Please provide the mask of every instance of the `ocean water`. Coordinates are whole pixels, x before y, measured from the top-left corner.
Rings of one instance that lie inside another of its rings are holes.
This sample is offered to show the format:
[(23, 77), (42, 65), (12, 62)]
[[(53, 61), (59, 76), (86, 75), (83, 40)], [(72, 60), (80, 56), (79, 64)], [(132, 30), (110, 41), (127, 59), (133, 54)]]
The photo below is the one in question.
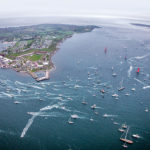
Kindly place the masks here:
[[(12, 70), (0, 69), (0, 150), (7, 150), (92, 150), (112, 150), (123, 149), (122, 145), (123, 143), (119, 140), (122, 134), (117, 130), (125, 122), (130, 128), (127, 137), (135, 142), (131, 145), (128, 145), (128, 149), (137, 150), (150, 150), (150, 112), (144, 112), (147, 107), (150, 111), (150, 45), (149, 36), (150, 30), (147, 29), (114, 27), (104, 26), (102, 28), (96, 29), (88, 33), (76, 34), (62, 43), (59, 49), (52, 59), (56, 67), (51, 73), (51, 77), (48, 81), (38, 82), (34, 81), (30, 76), (15, 72)], [(67, 124), (72, 114), (78, 115), (78, 119), (74, 120), (74, 124)], [(137, 139), (132, 138), (132, 134), (139, 134), (141, 138)], [(119, 95), (118, 100), (111, 96), (115, 93)], [(136, 74), (137, 67), (141, 68), (140, 75)], [(122, 92), (117, 90), (122, 86), (126, 87)], [(103, 95), (99, 92), (102, 88), (106, 91)], [(93, 104), (97, 106), (95, 110), (90, 109)], [(80, 104), (84, 99), (87, 103), (87, 105)], [(104, 53), (104, 47), (107, 47), (107, 54)], [(114, 71), (117, 75), (116, 77), (111, 76)], [(107, 118), (102, 117), (104, 114), (108, 114)], [(14, 104), (15, 101), (19, 101), (19, 104)], [(127, 93), (131, 95), (128, 96), (124, 95)], [(130, 90), (135, 87), (135, 91)], [(127, 60), (123, 59), (126, 55)], [(115, 70), (112, 71), (112, 66)]]

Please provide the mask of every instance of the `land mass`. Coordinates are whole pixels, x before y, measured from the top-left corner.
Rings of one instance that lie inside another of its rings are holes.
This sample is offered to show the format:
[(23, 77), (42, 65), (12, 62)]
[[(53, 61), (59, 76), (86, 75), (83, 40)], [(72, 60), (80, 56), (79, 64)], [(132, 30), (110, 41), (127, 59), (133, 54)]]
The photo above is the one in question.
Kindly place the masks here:
[(146, 24), (133, 23), (130, 24), (136, 26), (137, 26), (150, 28), (150, 25)]
[[(71, 37), (74, 33), (80, 33), (89, 32), (96, 28), (100, 28), (99, 27), (90, 25), (86, 26), (69, 25), (57, 24), (42, 24), (40, 25), (26, 26), (18, 27), (0, 28), (0, 44), (3, 45), (3, 49), (0, 53), (0, 67), (3, 68), (9, 68), (13, 69), (18, 72), (25, 72), (31, 75), (37, 81), (41, 81), (47, 79), (49, 79), (50, 75), (50, 71), (54, 66), (51, 60), (51, 58), (55, 52), (58, 48), (59, 44), (67, 38)], [(43, 76), (39, 76), (38, 74), (39, 72), (43, 72)]]

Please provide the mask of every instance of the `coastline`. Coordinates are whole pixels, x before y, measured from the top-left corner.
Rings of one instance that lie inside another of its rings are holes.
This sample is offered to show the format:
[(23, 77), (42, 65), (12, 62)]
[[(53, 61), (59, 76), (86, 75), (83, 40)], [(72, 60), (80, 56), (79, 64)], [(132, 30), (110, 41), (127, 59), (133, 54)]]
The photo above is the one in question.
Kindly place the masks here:
[(49, 57), (49, 67), (51, 67), (50, 69), (42, 70), (41, 71), (45, 72), (45, 76), (41, 77), (37, 77), (39, 76), (36, 74), (38, 71), (36, 72), (26, 71), (18, 70), (10, 66), (5, 67), (2, 69), (11, 69), (17, 72), (21, 73), (25, 75), (29, 75), (30, 76), (38, 82), (50, 79), (50, 72), (54, 71), (56, 68), (56, 67), (52, 61), (52, 58), (55, 54), (60, 48), (60, 46), (67, 38), (71, 38), (73, 35), (72, 36), (62, 39), (61, 41), (57, 43), (56, 47), (51, 53)]
[[(0, 54), (0, 67), (8, 69), (6, 68), (12, 69), (17, 72), (24, 73), (29, 75), (38, 82), (40, 81), (47, 80), (50, 78), (50, 72), (56, 68), (53, 62), (52, 63), (52, 58), (56, 52), (60, 49), (60, 45), (67, 39), (72, 37), (75, 33), (81, 33), (90, 32), (96, 28), (100, 28), (97, 26), (87, 26), (65, 25), (55, 25), (51, 24), (53, 25), (40, 25), (16, 28), (13, 29), (13, 33), (9, 34), (12, 36), (10, 37), (7, 36), (7, 33), (11, 33), (8, 29), (6, 35), (6, 39), (3, 41), (13, 41), (14, 43), (12, 46), (12, 48), (8, 46), (7, 49)], [(53, 33), (52, 34), (50, 38), (47, 34), (48, 31)], [(18, 41), (14, 41), (14, 38), (18, 37), (21, 36)], [(42, 36), (38, 33), (41, 29), (42, 27), (42, 31), (43, 35)], [(36, 37), (33, 38), (32, 33), (36, 33)], [(17, 31), (18, 32), (20, 32), (16, 35), (12, 34)], [(33, 32), (26, 32), (27, 29)], [(52, 30), (47, 30), (50, 28), (54, 29)], [(3, 33), (5, 29), (1, 29)], [(31, 30), (33, 27), (34, 31)]]

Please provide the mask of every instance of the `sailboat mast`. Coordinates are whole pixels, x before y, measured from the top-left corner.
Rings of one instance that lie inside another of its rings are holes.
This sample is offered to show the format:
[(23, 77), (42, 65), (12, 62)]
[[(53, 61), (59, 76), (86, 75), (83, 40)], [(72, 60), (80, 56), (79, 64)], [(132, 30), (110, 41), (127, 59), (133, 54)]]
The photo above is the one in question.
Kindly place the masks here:
[(129, 127), (128, 127), (126, 132), (125, 139), (126, 139), (128, 131), (129, 131)]

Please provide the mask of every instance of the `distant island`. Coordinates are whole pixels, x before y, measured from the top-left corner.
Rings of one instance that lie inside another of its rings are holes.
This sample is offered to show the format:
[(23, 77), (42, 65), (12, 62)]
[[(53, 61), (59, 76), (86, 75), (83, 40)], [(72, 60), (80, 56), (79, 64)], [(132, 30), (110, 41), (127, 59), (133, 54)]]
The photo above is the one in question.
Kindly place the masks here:
[[(90, 25), (86, 26), (69, 25), (59, 24), (43, 24), (39, 25), (25, 26), (18, 27), (0, 28), (0, 44), (3, 45), (3, 50), (1, 50), (0, 55), (0, 68), (9, 68), (13, 69), (18, 72), (25, 72), (32, 76), (37, 81), (41, 81), (47, 79), (49, 79), (50, 75), (50, 71), (54, 66), (51, 60), (51, 58), (55, 52), (58, 48), (58, 46), (61, 42), (67, 38), (71, 37), (74, 33), (80, 33), (89, 32), (96, 28), (100, 28), (99, 27)], [(41, 76), (38, 75), (39, 72), (42, 72), (43, 75)]]
[(133, 23), (130, 24), (136, 26), (137, 26), (150, 28), (150, 25), (146, 24)]

